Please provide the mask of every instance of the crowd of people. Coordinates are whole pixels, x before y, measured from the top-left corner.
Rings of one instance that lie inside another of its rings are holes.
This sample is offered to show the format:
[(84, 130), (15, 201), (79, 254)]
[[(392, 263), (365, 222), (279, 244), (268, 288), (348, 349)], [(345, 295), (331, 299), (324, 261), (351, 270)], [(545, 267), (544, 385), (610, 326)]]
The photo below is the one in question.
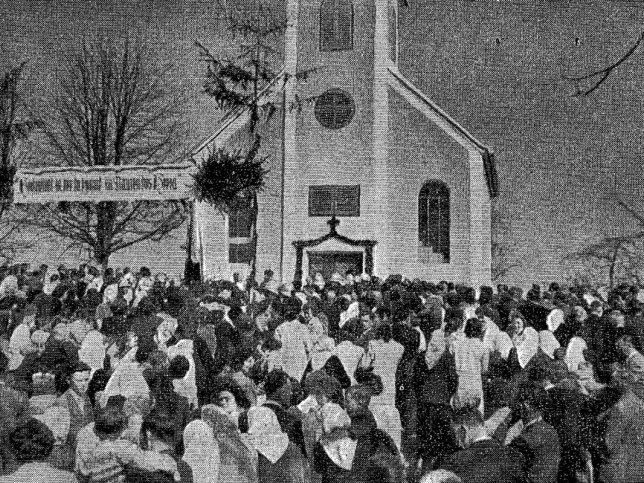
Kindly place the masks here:
[(383, 279), (363, 274), (334, 274), (326, 281), (320, 273), (302, 283), (279, 283), (268, 269), (261, 282), (240, 277), (197, 284), (180, 284), (144, 267), (137, 272), (82, 264), (77, 268), (40, 266), (36, 271), (24, 265), (0, 267), (0, 482), (74, 482), (317, 483), (490, 482), (635, 482), (644, 480), (644, 293), (631, 284), (599, 291), (589, 287), (533, 286), (526, 294), (518, 287), (468, 287), (444, 281), (433, 283), (393, 275)]

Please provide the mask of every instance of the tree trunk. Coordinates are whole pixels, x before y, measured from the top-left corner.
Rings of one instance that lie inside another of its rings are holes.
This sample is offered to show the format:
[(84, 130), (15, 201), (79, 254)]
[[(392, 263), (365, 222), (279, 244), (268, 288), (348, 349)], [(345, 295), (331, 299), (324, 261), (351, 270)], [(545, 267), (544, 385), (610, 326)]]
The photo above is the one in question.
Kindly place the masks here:
[(254, 192), (252, 201), (253, 205), (253, 209), (252, 214), (253, 217), (252, 222), (252, 242), (253, 253), (251, 261), (251, 270), (250, 277), (255, 281), (256, 275), (257, 244), (258, 234), (257, 230), (258, 212), (258, 199), (257, 194), (258, 193)]
[(611, 262), (609, 268), (609, 286), (612, 290), (614, 286), (615, 268), (619, 247), (619, 245), (616, 245), (613, 252)]

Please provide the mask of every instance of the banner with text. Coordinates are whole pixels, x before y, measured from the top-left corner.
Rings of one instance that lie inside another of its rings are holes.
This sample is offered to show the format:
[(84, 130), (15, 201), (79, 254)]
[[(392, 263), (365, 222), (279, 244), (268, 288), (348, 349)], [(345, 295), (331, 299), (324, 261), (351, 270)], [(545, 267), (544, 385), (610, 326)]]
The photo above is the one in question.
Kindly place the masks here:
[(13, 202), (17, 204), (58, 202), (62, 201), (77, 202), (156, 200), (174, 200), (192, 198), (192, 185), (195, 166), (191, 164), (173, 165), (88, 167), (47, 168), (18, 170), (14, 180)]

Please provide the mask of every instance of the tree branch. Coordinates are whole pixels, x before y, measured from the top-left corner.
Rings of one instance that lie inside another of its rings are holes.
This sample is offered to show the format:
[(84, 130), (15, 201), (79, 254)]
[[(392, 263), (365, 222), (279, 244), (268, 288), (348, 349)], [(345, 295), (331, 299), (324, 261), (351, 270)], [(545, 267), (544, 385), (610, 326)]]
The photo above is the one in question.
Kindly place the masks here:
[(632, 56), (636, 51), (644, 39), (644, 30), (639, 36), (634, 44), (615, 62), (603, 68), (581, 76), (564, 76), (564, 79), (579, 83), (583, 81), (592, 81), (592, 85), (583, 90), (577, 85), (577, 92), (573, 95), (578, 96), (586, 96), (590, 94), (600, 87), (618, 67)]

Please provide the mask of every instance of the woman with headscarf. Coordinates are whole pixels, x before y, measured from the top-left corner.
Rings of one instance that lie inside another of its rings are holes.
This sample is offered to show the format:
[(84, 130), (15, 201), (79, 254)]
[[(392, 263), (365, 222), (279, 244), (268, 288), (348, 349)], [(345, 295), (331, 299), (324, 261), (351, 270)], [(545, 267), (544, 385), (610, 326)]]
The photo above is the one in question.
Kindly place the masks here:
[(168, 348), (168, 357), (171, 362), (177, 356), (183, 356), (188, 360), (189, 368), (186, 374), (181, 378), (173, 379), (174, 391), (180, 395), (186, 397), (191, 407), (196, 408), (198, 405), (197, 390), (195, 368), (195, 363), (193, 357), (194, 348), (193, 341), (188, 339), (182, 339), (176, 344)]
[(257, 483), (257, 463), (254, 453), (254, 449), (250, 448), (242, 439), (235, 425), (221, 408), (213, 404), (209, 404), (202, 407), (201, 412), (201, 417), (212, 429), (214, 437), (218, 445), (220, 458), (219, 481), (229, 483)]
[(358, 340), (363, 333), (361, 320), (354, 320), (347, 323), (340, 332), (340, 343), (335, 346), (334, 353), (339, 359), (346, 373), (349, 377), (352, 385), (356, 385), (355, 373), (365, 352), (361, 346), (357, 344)]
[(71, 420), (68, 408), (57, 406), (53, 406), (46, 409), (43, 414), (36, 415), (34, 418), (45, 424), (50, 430), (54, 437), (54, 445), (51, 453), (47, 460), (52, 467), (67, 471), (73, 467), (74, 457), (74, 450), (65, 444), (67, 440), (70, 429)]
[(139, 346), (138, 340), (134, 337), (128, 345), (134, 345), (117, 364), (103, 392), (101, 405), (104, 406), (108, 398), (112, 396), (121, 395), (127, 398), (138, 397), (145, 399), (149, 398), (150, 393), (148, 385), (143, 375), (144, 368), (143, 364), (147, 359), (148, 355), (152, 352), (152, 348), (148, 346)]
[(106, 350), (104, 335), (100, 332), (96, 330), (92, 330), (86, 335), (81, 344), (78, 355), (80, 361), (86, 363), (92, 370), (92, 376), (96, 370), (103, 369), (105, 360)]
[(525, 318), (517, 312), (511, 314), (508, 330), (511, 334), (511, 338), (513, 345), (508, 360), (514, 374), (523, 370), (533, 357), (537, 354), (539, 347), (539, 334), (535, 329), (527, 325)]
[(182, 458), (184, 462), (188, 464), (192, 472), (192, 479), (193, 483), (219, 483), (220, 459), (219, 446), (214, 437), (213, 430), (205, 421), (199, 419), (191, 422), (186, 426), (183, 432), (184, 453)]
[(404, 472), (401, 459), (398, 451), (390, 437), (383, 431), (375, 428), (357, 436), (351, 429), (351, 420), (345, 410), (336, 404), (330, 403), (322, 407), (323, 428), (324, 432), (315, 449), (315, 470), (322, 475), (322, 483), (372, 483), (385, 481), (404, 482)]
[(404, 346), (392, 339), (391, 325), (383, 323), (376, 328), (375, 339), (369, 342), (365, 356), (363, 367), (370, 367), (374, 374), (380, 377), (383, 385), (382, 393), (373, 397), (369, 406), (380, 428), (392, 437), (397, 447), (401, 448), (402, 438), (402, 426), (399, 412), (395, 405), (396, 389), (395, 373), (404, 352)]
[(431, 335), (424, 359), (415, 365), (414, 382), (418, 407), (418, 425), (417, 429), (418, 445), (418, 454), (422, 459), (424, 472), (435, 467), (435, 463), (442, 457), (452, 453), (456, 448), (451, 425), (453, 411), (450, 404), (458, 386), (458, 377), (453, 354), (448, 350), (446, 337), (443, 329), (436, 329)]
[(302, 383), (304, 383), (308, 374), (320, 370), (324, 370), (328, 375), (337, 379), (344, 390), (351, 385), (351, 380), (347, 374), (338, 356), (334, 354), (335, 344), (333, 339), (325, 335), (322, 324), (319, 320), (312, 322), (309, 326), (311, 333), (311, 338), (312, 342), (309, 362), (302, 378)]
[(305, 459), (301, 451), (293, 442), (289, 441), (288, 435), (282, 431), (276, 415), (271, 409), (264, 407), (254, 407), (248, 411), (248, 431), (244, 436), (248, 442), (258, 453), (258, 475), (259, 483), (271, 483), (275, 482), (292, 483), (305, 483)]

